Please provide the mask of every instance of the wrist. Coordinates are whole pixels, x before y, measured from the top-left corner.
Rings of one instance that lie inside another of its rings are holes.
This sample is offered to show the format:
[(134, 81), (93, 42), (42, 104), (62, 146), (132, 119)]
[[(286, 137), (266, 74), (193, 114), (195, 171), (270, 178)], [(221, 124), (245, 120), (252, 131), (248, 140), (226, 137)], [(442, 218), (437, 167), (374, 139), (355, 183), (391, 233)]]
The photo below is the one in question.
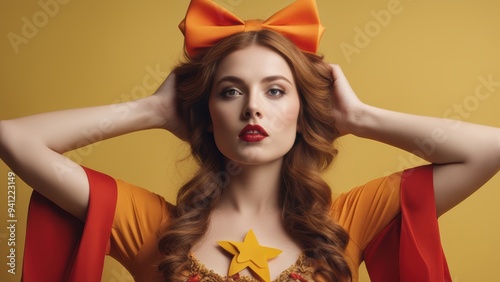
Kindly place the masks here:
[(139, 113), (143, 115), (143, 121), (144, 119), (146, 129), (162, 128), (165, 129), (167, 128), (167, 120), (165, 112), (166, 111), (162, 106), (161, 102), (158, 96), (152, 95), (136, 101), (137, 104), (135, 108)]
[(352, 134), (356, 136), (365, 138), (369, 134), (370, 128), (373, 128), (373, 126), (376, 121), (376, 117), (378, 108), (377, 108), (364, 104), (361, 105), (354, 110), (346, 117), (345, 127), (346, 134)]

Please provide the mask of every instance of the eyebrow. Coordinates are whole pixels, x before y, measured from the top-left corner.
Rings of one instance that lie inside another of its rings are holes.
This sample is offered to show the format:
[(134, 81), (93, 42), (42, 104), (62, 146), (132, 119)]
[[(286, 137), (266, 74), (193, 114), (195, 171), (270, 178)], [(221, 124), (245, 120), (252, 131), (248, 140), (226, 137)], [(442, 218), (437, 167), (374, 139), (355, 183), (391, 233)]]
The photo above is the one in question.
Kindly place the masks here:
[[(215, 86), (217, 86), (222, 83), (227, 81), (230, 82), (241, 84), (245, 82), (240, 78), (235, 76), (225, 76), (218, 80)], [(283, 80), (293, 86), (292, 82), (284, 76), (280, 75), (275, 75), (273, 76), (269, 76), (262, 79), (261, 82), (270, 82), (278, 80)]]

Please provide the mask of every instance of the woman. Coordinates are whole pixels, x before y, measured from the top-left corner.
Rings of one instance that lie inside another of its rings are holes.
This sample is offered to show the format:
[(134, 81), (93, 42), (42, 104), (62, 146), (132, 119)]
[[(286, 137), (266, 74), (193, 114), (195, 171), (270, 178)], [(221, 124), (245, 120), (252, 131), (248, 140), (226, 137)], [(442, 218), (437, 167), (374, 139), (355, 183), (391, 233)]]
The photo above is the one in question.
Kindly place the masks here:
[[(110, 121), (109, 130), (102, 130), (104, 139), (142, 129), (163, 128), (190, 142), (194, 154), (201, 162), (201, 170), (181, 191), (175, 208), (138, 188), (119, 183), (117, 210), (112, 229), (111, 254), (124, 263), (139, 280), (186, 278), (195, 281), (210, 268), (222, 274), (233, 267), (230, 245), (236, 246), (252, 229), (261, 244), (283, 252), (269, 260), (269, 274), (248, 266), (237, 272), (263, 280), (287, 274), (287, 279), (323, 279), (327, 281), (357, 280), (356, 269), (365, 248), (399, 212), (399, 185), (402, 181), (401, 174), (377, 180), (337, 199), (332, 206), (329, 188), (318, 175), (333, 160), (334, 152), (331, 146), (335, 138), (341, 135), (350, 134), (383, 142), (411, 152), (417, 149), (414, 140), (423, 140), (439, 131), (440, 137), (431, 154), (421, 156), (435, 165), (431, 168), (418, 168), (416, 174), (431, 170), (437, 215), (441, 215), (471, 194), (500, 169), (500, 134), (498, 129), (467, 124), (458, 132), (445, 120), (401, 114), (371, 107), (358, 100), (338, 66), (329, 66), (314, 55), (303, 53), (281, 35), (265, 30), (238, 33), (219, 42), (213, 47), (193, 56), (192, 60), (178, 67), (154, 95), (131, 103), (129, 114), (124, 116), (106, 107), (100, 107), (45, 114), (1, 123), (1, 158), (38, 192), (81, 220), (86, 220), (89, 195), (88, 173), (76, 164), (62, 174), (52, 169), (54, 164), (69, 162), (60, 153), (84, 145), (81, 132), (99, 129), (103, 121)], [(383, 202), (369, 206), (376, 212), (364, 222), (350, 223), (344, 216), (368, 211), (341, 201), (364, 200), (364, 193), (370, 194), (369, 200)], [(145, 215), (135, 215), (141, 220), (151, 220), (139, 228), (125, 219), (129, 219), (130, 207), (134, 213), (146, 209)], [(147, 231), (148, 240), (128, 239), (139, 235), (126, 233), (131, 228)], [(230, 180), (210, 177), (218, 172), (231, 170)], [(144, 200), (132, 205), (129, 200), (137, 197)], [(144, 267), (158, 265), (159, 273)], [(225, 252), (214, 243), (219, 241)], [(286, 272), (294, 264), (293, 273)], [(149, 240), (158, 231), (161, 235)], [(197, 260), (207, 265), (204, 269)], [(244, 253), (240, 249), (235, 257)]]

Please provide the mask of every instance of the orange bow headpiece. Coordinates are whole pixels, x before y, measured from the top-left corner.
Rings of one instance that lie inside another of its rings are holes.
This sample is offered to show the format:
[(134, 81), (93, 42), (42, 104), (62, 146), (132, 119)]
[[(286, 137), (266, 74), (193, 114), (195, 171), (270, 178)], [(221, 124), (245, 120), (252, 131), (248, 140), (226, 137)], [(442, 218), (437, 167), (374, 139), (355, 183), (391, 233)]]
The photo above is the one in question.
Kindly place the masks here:
[(194, 57), (202, 50), (215, 44), (222, 39), (237, 33), (248, 31), (255, 31), (266, 29), (275, 31), (283, 35), (292, 41), (300, 50), (312, 53), (316, 53), (324, 28), (321, 24), (319, 19), (317, 7), (314, 0), (298, 0), (287, 7), (279, 11), (265, 21), (255, 20), (244, 21), (211, 0), (192, 0), (188, 9), (185, 19), (180, 23), (179, 27), (185, 37), (185, 47), (189, 56)]

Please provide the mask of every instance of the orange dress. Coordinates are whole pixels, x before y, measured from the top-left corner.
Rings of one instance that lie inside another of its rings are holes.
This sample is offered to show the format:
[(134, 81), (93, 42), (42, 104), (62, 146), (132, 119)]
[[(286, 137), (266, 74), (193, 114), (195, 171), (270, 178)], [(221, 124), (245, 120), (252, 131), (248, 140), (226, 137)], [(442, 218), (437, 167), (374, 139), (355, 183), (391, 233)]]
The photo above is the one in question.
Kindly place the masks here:
[[(110, 255), (116, 259), (126, 267), (137, 281), (161, 281), (161, 276), (156, 272), (160, 257), (157, 248), (159, 225), (169, 218), (167, 203), (163, 197), (117, 179), (118, 195), (116, 210), (110, 240), (111, 244)], [(396, 173), (389, 176), (377, 179), (336, 197), (331, 208), (331, 215), (333, 219), (346, 229), (350, 236), (350, 240), (345, 255), (352, 271), (354, 280), (357, 281), (358, 271), (359, 266), (363, 259), (363, 251), (372, 238), (393, 220), (400, 213), (399, 197), (401, 173)], [(297, 281), (292, 279), (299, 275), (312, 282), (312, 268), (308, 267), (307, 260), (300, 257), (296, 264), (286, 269), (275, 281)], [(217, 281), (226, 281), (227, 277), (222, 277), (205, 268), (201, 263), (191, 256), (191, 277), (210, 277)], [(232, 281), (259, 281), (246, 277), (236, 278)]]
[[(100, 281), (104, 254), (111, 255), (127, 268), (136, 281), (163, 281), (161, 274), (156, 270), (161, 258), (157, 246), (159, 229), (163, 222), (169, 220), (168, 203), (159, 195), (92, 170), (84, 168), (89, 178), (90, 196), (87, 218), (83, 224), (35, 192), (30, 203), (23, 272), (24, 282), (36, 281), (40, 277), (46, 277), (52, 281)], [(353, 281), (358, 281), (358, 266), (365, 259), (371, 281), (451, 281), (439, 238), (432, 183), (432, 166), (427, 166), (393, 174), (367, 183), (335, 198), (330, 211), (331, 217), (347, 230), (351, 238), (344, 254), (353, 274)], [(187, 282), (210, 281), (232, 281), (237, 282), (258, 281), (250, 277), (223, 277), (206, 268), (191, 255)], [(300, 256), (296, 263), (281, 273), (274, 281), (326, 281), (320, 277), (313, 277), (313, 270), (305, 256)]]

